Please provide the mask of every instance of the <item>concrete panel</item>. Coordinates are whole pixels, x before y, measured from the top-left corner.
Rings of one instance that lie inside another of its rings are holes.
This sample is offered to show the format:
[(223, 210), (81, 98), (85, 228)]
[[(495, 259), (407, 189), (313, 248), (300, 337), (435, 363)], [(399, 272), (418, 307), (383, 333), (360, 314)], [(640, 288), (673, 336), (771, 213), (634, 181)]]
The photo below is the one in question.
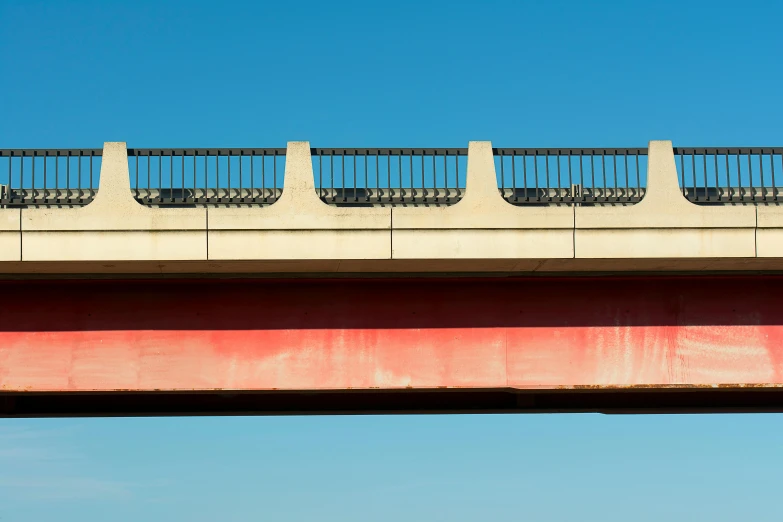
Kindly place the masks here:
[(0, 231), (0, 261), (21, 261), (21, 232), (16, 232)]
[(575, 255), (579, 258), (629, 258), (704, 257), (752, 257), (756, 255), (755, 241), (756, 209), (749, 206), (699, 206), (687, 201), (680, 190), (672, 145), (670, 141), (651, 141), (649, 145), (648, 166), (648, 185), (646, 195), (638, 204), (621, 207), (577, 207), (575, 211)]
[(309, 142), (290, 142), (287, 149), (283, 193), (278, 201), (266, 208), (210, 208), (208, 216), (209, 260), (279, 259), (306, 260), (335, 259), (388, 259), (391, 255), (391, 210), (387, 208), (351, 208), (330, 206), (319, 200), (315, 187)]
[(469, 142), (466, 191), (462, 200), (453, 205), (442, 207), (401, 207), (392, 209), (393, 225), (394, 230), (407, 229), (574, 229), (574, 207), (519, 207), (506, 202), (498, 192), (497, 181), (491, 142), (476, 142)]
[(576, 229), (605, 228), (613, 229), (620, 228), (744, 228), (756, 226), (756, 212), (753, 206), (702, 206), (693, 204), (686, 200), (679, 187), (678, 178), (672, 145), (671, 141), (650, 141), (648, 152), (648, 184), (646, 194), (640, 203), (628, 206), (613, 206), (577, 207), (575, 213), (575, 225)]
[(772, 257), (783, 257), (783, 207), (776, 205), (760, 205), (756, 207), (757, 213), (757, 229), (756, 233), (757, 249), (757, 256), (765, 258)]
[(573, 230), (541, 229), (472, 230), (468, 229), (454, 230), (396, 230), (392, 231), (392, 258), (397, 259), (468, 259), (485, 258), (489, 259), (550, 258), (573, 258)]
[(90, 231), (74, 232), (70, 231), (40, 232), (25, 232), (21, 257), (26, 261), (131, 261), (154, 260), (203, 260), (207, 257), (205, 233), (200, 231)]
[(18, 209), (0, 209), (0, 261), (17, 261), (21, 260), (21, 225), (20, 221), (22, 212)]
[(574, 211), (572, 207), (517, 207), (506, 202), (498, 192), (491, 142), (471, 142), (469, 146), (466, 194), (461, 201), (452, 206), (431, 208), (392, 208), (392, 258), (397, 259), (536, 259), (573, 257), (573, 241)]
[[(100, 187), (93, 202), (83, 207), (69, 209), (23, 209), (21, 217), (23, 241), (22, 260), (105, 260), (110, 261), (146, 259), (151, 260), (206, 259), (206, 209), (152, 209), (139, 204), (131, 196), (126, 143), (105, 143), (101, 165)], [(83, 244), (72, 244), (81, 240)]]
[(577, 229), (575, 235), (575, 250), (577, 258), (653, 258), (702, 257), (706, 258), (727, 257), (746, 257), (751, 258), (755, 256), (755, 229), (730, 228), (724, 229), (651, 228), (648, 229)]
[(757, 256), (760, 258), (783, 258), (783, 228), (758, 228), (756, 231), (756, 238)]
[(0, 231), (21, 231), (21, 209), (0, 209)]
[(391, 225), (391, 213), (389, 208), (352, 208), (327, 205), (317, 195), (315, 187), (310, 146), (309, 142), (290, 142), (287, 146), (283, 192), (279, 200), (266, 208), (217, 208), (209, 210), (209, 230), (389, 230)]
[(757, 226), (760, 228), (783, 228), (783, 206), (775, 205), (759, 205), (755, 207), (757, 212)]
[(387, 230), (212, 230), (209, 234), (209, 260), (216, 260), (311, 260), (374, 259), (389, 259), (391, 255), (391, 232)]

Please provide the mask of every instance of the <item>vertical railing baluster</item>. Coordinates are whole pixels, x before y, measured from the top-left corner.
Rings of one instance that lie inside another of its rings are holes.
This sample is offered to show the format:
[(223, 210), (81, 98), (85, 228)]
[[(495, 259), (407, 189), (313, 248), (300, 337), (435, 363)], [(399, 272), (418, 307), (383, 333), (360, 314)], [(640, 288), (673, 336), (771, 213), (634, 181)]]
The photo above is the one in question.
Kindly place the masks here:
[(506, 197), (505, 188), (504, 162), (504, 152), (502, 148), (499, 151), (500, 174), (501, 182), (501, 193), (504, 198)]
[(538, 156), (539, 154), (537, 150), (536, 150), (533, 157), (534, 163), (534, 176), (535, 184), (536, 202), (541, 202), (541, 194), (539, 178), (538, 171)]
[(725, 156), (726, 160), (726, 166), (727, 184), (727, 188), (730, 202), (733, 202), (734, 191), (733, 190), (730, 179), (730, 160), (729, 156), (730, 156), (728, 149)]
[(752, 159), (752, 149), (750, 149), (748, 153), (748, 157), (749, 179), (749, 184), (751, 200), (755, 203), (755, 193), (753, 180)]
[(561, 151), (558, 149), (555, 156), (557, 163), (557, 189), (556, 187), (559, 202), (563, 202), (563, 190), (561, 178)]
[(772, 184), (771, 182), (773, 201), (777, 203), (778, 199), (777, 191), (775, 179), (775, 152), (773, 148), (770, 155), (771, 163), (771, 172), (772, 180), (771, 178)]
[(622, 196), (620, 196), (620, 192), (618, 183), (617, 174), (617, 170), (616, 153), (612, 153), (613, 169), (613, 181), (614, 185), (613, 189), (614, 199), (622, 201)]
[(721, 201), (722, 197), (719, 179), (718, 156), (717, 150), (714, 155), (715, 178), (716, 196), (716, 201), (719, 202)]

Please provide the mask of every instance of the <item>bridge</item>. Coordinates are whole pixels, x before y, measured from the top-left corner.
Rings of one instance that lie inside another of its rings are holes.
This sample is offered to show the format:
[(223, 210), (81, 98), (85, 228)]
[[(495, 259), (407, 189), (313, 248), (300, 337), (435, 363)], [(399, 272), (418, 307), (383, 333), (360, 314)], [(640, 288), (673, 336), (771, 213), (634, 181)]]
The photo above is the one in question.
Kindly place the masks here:
[(101, 149), (0, 149), (0, 344), (0, 416), (575, 411), (783, 411), (783, 277), (783, 211), (779, 201), (783, 172), (783, 147), (679, 148), (666, 141), (652, 141), (647, 148), (561, 149), (494, 148), (490, 142), (471, 142), (467, 148), (415, 149), (320, 149), (296, 141), (283, 148), (136, 149), (109, 142)]

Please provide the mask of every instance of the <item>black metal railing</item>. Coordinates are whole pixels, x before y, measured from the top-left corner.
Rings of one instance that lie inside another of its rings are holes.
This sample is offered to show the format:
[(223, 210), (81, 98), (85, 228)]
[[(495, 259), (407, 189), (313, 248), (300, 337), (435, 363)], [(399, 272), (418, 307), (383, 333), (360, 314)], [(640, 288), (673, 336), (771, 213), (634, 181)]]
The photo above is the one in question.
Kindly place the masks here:
[(638, 203), (644, 196), (647, 180), (647, 148), (494, 148), (494, 152), (499, 191), (505, 200), (515, 205), (605, 205), (610, 204), (625, 205)]
[[(232, 206), (273, 204), (282, 194), (286, 148), (234, 148), (152, 149), (128, 148), (131, 189), (134, 199), (147, 206)], [(455, 148), (343, 149), (312, 149), (316, 193), (327, 204), (353, 206), (391, 205), (434, 206), (455, 204), (466, 194), (467, 149)], [(637, 203), (644, 197), (647, 184), (647, 148), (495, 148), (494, 152), (498, 189), (504, 200), (516, 205), (625, 205)], [(710, 148), (676, 147), (674, 152), (682, 194), (691, 202), (703, 205), (740, 204), (777, 204), (783, 201), (783, 147), (744, 147)], [(84, 206), (93, 200), (98, 190), (102, 149), (0, 149), (0, 208)]]
[(144, 205), (157, 207), (270, 205), (279, 199), (283, 190), (283, 178), (286, 148), (209, 148), (187, 149), (149, 149), (133, 148), (128, 150), (131, 189), (136, 200)]
[(343, 206), (395, 205), (428, 206), (450, 205), (456, 203), (464, 196), (467, 168), (467, 148), (313, 148), (312, 155), (316, 190), (320, 198), (328, 204)]
[(704, 205), (737, 204), (776, 204), (783, 200), (783, 147), (750, 147), (704, 148), (676, 147), (674, 150), (680, 186), (686, 198), (693, 203)]
[(0, 208), (51, 207), (61, 206), (65, 207), (86, 205), (95, 198), (98, 188), (102, 149), (0, 149)]

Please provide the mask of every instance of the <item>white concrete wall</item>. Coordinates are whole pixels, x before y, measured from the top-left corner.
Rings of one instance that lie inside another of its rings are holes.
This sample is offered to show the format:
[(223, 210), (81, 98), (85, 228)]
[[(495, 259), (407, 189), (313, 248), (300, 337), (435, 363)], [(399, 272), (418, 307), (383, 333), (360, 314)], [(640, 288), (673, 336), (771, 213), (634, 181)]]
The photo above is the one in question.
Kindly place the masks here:
[(18, 209), (0, 209), (0, 262), (5, 261), (21, 261), (21, 211)]
[(684, 266), (727, 266), (722, 260), (735, 259), (731, 267), (753, 267), (752, 259), (783, 259), (783, 212), (776, 206), (698, 206), (686, 201), (679, 188), (671, 141), (652, 141), (649, 145), (647, 194), (639, 204), (622, 207), (520, 207), (506, 202), (498, 192), (491, 142), (469, 143), (467, 185), (462, 201), (447, 207), (398, 207), (356, 208), (331, 206), (322, 202), (316, 193), (309, 142), (288, 143), (283, 194), (277, 202), (267, 207), (188, 209), (156, 209), (138, 204), (131, 194), (126, 144), (105, 143), (99, 188), (95, 201), (81, 208), (0, 210), (0, 272), (35, 272), (78, 271), (80, 266), (113, 272), (129, 266), (146, 266), (142, 271), (167, 271), (167, 267), (222, 272), (249, 266), (266, 267), (254, 271), (317, 271), (406, 271), (502, 271), (569, 270), (579, 266), (588, 271), (633, 266), (664, 270)]
[(101, 165), (100, 185), (94, 200), (84, 207), (60, 209), (23, 209), (21, 213), (22, 247), (22, 261), (34, 261), (197, 260), (207, 258), (206, 209), (152, 209), (139, 204), (132, 197), (126, 143), (105, 143)]
[(208, 208), (208, 256), (210, 260), (246, 260), (250, 259), (269, 260), (277, 259), (296, 260), (325, 259), (343, 260), (354, 259), (389, 259), (391, 255), (391, 210), (387, 208), (354, 208), (329, 206), (319, 198), (315, 188), (312, 161), (309, 142), (290, 142), (287, 146), (283, 192), (279, 200), (267, 207), (227, 208)]
[(430, 208), (424, 207), (396, 207), (392, 209), (392, 257), (396, 259), (460, 259), (479, 258), (520, 260), (527, 259), (570, 258), (574, 256), (573, 243), (574, 207), (521, 207), (512, 205), (503, 199), (498, 190), (491, 142), (480, 142), (470, 142), (468, 151), (467, 181), (465, 194), (459, 202), (450, 206)]
[(752, 206), (698, 206), (686, 200), (679, 187), (672, 143), (668, 141), (650, 141), (648, 153), (648, 176), (646, 194), (640, 203), (629, 206), (576, 207), (575, 212), (575, 253), (577, 258), (681, 258), (696, 257), (713, 258), (736, 257), (756, 257), (755, 239), (756, 209)]

